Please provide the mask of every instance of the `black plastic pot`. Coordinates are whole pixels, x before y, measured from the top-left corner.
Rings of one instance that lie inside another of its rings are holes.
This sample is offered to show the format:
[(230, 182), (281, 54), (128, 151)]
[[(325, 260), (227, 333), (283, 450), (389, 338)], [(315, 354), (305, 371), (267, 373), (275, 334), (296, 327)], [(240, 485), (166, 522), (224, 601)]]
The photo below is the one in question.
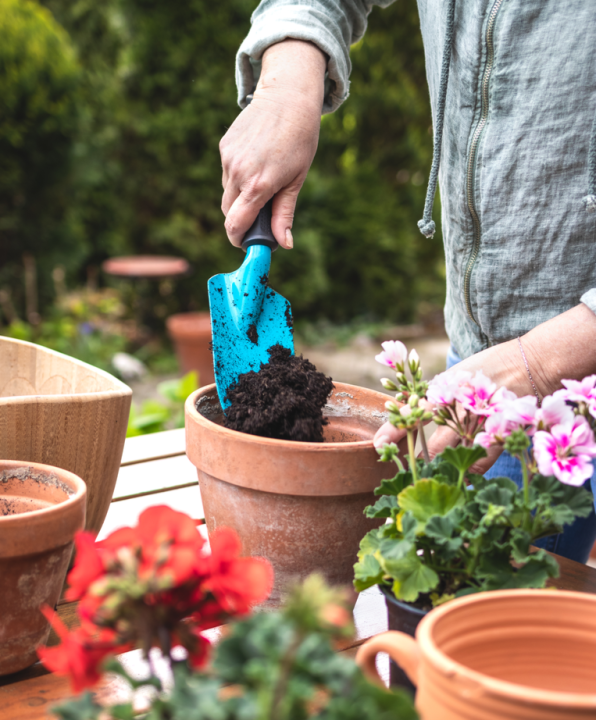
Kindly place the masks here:
[[(419, 609), (408, 603), (396, 599), (392, 591), (388, 587), (379, 586), (385, 598), (388, 620), (388, 629), (402, 632), (414, 638), (418, 624), (428, 611)], [(390, 658), (390, 686), (409, 690), (410, 692), (415, 693), (416, 689), (402, 669)]]

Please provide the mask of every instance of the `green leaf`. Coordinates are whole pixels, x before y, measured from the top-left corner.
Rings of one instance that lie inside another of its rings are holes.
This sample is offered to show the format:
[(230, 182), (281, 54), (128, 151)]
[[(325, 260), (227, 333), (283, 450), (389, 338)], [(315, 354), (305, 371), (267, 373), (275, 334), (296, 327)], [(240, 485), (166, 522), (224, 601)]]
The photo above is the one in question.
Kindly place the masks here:
[(364, 536), (360, 542), (358, 557), (360, 559), (367, 555), (373, 555), (380, 548), (380, 542), (379, 533), (383, 526), (380, 528), (376, 528), (370, 531)]
[(395, 496), (383, 495), (379, 499), (375, 504), (366, 508), (364, 512), (367, 518), (388, 518), (392, 516), (397, 509), (397, 500)]
[(463, 505), (465, 501), (465, 493), (455, 486), (439, 482), (434, 479), (423, 479), (402, 491), (398, 496), (398, 505), (404, 510), (409, 510), (419, 522), (424, 523), (434, 515), (445, 515), (455, 507)]
[(181, 378), (161, 382), (158, 386), (158, 392), (171, 402), (176, 403), (184, 403), (189, 395), (198, 388), (197, 375), (196, 371), (191, 371)]
[(503, 507), (507, 509), (511, 509), (513, 496), (517, 491), (517, 486), (515, 491), (501, 487), (495, 483), (491, 483), (477, 493), (475, 499), (484, 510), (490, 505)]
[(383, 563), (385, 571), (394, 579), (393, 591), (397, 598), (409, 602), (414, 602), (421, 593), (427, 593), (436, 588), (439, 582), (439, 577), (435, 571), (422, 563), (416, 554), (414, 549), (407, 556), (398, 561), (389, 560)]
[(405, 511), (401, 517), (402, 533), (405, 539), (412, 541), (414, 540), (416, 532), (418, 529), (418, 522), (411, 512)]
[(407, 471), (400, 471), (393, 479), (383, 479), (380, 486), (374, 490), (374, 495), (383, 495), (396, 496), (406, 487), (410, 486), (413, 482), (413, 477), (411, 472)]
[(380, 564), (376, 558), (372, 555), (366, 555), (354, 565), (354, 573), (355, 577), (354, 584), (355, 589), (360, 592), (372, 586), (380, 583), (383, 579), (383, 572)]
[(91, 693), (87, 692), (80, 697), (57, 706), (53, 706), (49, 711), (62, 720), (99, 720), (100, 714), (104, 712), (104, 708), (95, 702)]
[(458, 523), (453, 521), (456, 517), (461, 517), (461, 513), (457, 513), (457, 508), (446, 516), (432, 516), (426, 524), (424, 532), (426, 536), (432, 538), (450, 554), (457, 552), (463, 544), (463, 539), (460, 537), (453, 537), (453, 532), (456, 528)]
[(478, 460), (487, 456), (486, 450), (480, 446), (476, 445), (472, 447), (466, 447), (461, 445), (455, 448), (448, 447), (441, 453), (441, 457), (448, 463), (461, 472), (465, 472)]
[(414, 543), (409, 540), (389, 539), (380, 541), (379, 551), (376, 556), (384, 567), (388, 561), (397, 562), (402, 560), (408, 555), (415, 551)]

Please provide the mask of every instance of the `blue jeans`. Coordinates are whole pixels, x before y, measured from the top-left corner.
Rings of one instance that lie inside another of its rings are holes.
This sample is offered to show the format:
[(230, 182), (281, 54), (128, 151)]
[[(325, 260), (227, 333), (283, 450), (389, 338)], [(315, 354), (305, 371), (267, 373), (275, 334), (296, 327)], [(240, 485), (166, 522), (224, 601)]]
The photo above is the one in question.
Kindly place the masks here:
[[(577, 518), (571, 525), (567, 525), (562, 533), (546, 537), (537, 541), (533, 544), (564, 557), (583, 563), (587, 561), (590, 551), (596, 540), (596, 514), (593, 507), (591, 514), (586, 518)], [(522, 473), (520, 461), (503, 451), (495, 463), (485, 474), (486, 478), (503, 477), (510, 477), (520, 488), (522, 485)], [(447, 369), (462, 361), (452, 346), (447, 355)], [(591, 479), (584, 484), (585, 488), (592, 491), (596, 497), (596, 470)]]

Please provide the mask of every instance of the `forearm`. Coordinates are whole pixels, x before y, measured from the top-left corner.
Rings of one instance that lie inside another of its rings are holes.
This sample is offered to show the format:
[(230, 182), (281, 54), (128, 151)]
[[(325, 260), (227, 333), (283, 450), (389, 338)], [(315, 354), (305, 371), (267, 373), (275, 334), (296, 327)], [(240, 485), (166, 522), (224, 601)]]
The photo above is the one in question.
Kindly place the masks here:
[(561, 387), (561, 379), (581, 379), (586, 376), (596, 373), (596, 316), (585, 304), (581, 303), (573, 308), (538, 326), (522, 337), (523, 346), (534, 381), (541, 396), (551, 394)]

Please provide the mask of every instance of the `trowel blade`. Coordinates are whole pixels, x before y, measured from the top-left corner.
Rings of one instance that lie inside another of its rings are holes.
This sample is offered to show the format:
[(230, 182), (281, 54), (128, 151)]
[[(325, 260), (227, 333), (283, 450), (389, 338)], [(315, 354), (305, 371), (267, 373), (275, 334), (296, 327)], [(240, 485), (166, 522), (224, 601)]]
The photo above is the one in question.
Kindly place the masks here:
[(208, 286), (212, 331), (213, 354), (215, 377), (219, 399), (224, 412), (230, 403), (225, 399), (230, 386), (236, 382), (241, 374), (251, 371), (258, 371), (262, 363), (269, 362), (268, 349), (277, 344), (287, 348), (294, 354), (293, 323), (290, 302), (267, 286), (263, 299), (260, 315), (245, 331), (246, 323), (235, 323), (229, 288), (225, 274), (219, 274), (209, 280)]

